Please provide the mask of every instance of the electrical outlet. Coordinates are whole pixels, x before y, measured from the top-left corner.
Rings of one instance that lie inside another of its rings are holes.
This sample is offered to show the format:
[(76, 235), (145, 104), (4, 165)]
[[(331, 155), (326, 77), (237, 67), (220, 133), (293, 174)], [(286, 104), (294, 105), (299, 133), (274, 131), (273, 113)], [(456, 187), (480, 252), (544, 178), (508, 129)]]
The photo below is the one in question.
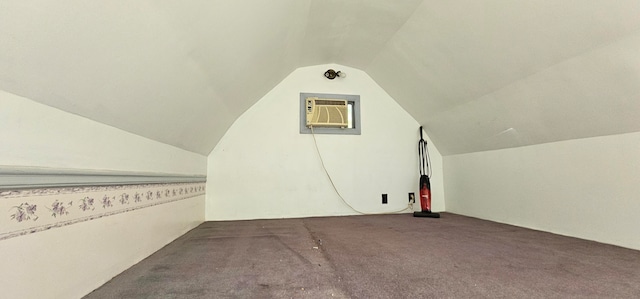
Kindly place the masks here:
[(415, 203), (415, 196), (414, 192), (409, 192), (408, 195), (409, 203)]
[(386, 204), (388, 203), (387, 194), (382, 194), (382, 204)]

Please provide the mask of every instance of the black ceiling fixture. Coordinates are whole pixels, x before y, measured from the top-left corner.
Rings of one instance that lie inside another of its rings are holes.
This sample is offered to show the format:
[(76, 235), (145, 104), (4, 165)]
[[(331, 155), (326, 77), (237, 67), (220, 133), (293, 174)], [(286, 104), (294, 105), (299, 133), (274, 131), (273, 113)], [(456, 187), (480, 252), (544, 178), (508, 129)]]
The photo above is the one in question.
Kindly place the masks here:
[(336, 71), (332, 69), (328, 69), (324, 74), (325, 77), (331, 80), (335, 79), (337, 77), (346, 77), (346, 74), (340, 71)]

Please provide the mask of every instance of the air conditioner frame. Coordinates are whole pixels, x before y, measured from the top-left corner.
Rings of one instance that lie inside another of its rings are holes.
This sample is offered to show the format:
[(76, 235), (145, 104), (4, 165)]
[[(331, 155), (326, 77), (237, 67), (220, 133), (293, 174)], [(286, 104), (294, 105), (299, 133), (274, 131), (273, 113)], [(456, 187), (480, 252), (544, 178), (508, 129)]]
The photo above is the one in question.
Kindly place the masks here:
[(311, 129), (306, 124), (306, 99), (309, 97), (316, 97), (324, 99), (334, 99), (345, 100), (350, 104), (352, 109), (351, 114), (352, 118), (350, 127), (346, 128), (334, 127), (320, 127), (314, 126), (312, 131), (316, 134), (343, 135), (361, 135), (360, 97), (359, 95), (341, 94), (329, 94), (317, 93), (301, 92), (299, 95), (299, 134), (311, 134)]

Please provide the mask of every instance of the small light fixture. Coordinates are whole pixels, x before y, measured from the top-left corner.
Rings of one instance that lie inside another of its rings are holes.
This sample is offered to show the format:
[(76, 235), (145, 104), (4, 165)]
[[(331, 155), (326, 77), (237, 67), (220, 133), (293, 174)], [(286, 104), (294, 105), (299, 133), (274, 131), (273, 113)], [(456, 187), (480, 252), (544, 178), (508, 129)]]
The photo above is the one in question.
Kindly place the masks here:
[(324, 73), (324, 76), (328, 79), (332, 80), (336, 78), (336, 77), (340, 77), (342, 78), (346, 77), (346, 74), (344, 72), (338, 71), (337, 72), (331, 68)]

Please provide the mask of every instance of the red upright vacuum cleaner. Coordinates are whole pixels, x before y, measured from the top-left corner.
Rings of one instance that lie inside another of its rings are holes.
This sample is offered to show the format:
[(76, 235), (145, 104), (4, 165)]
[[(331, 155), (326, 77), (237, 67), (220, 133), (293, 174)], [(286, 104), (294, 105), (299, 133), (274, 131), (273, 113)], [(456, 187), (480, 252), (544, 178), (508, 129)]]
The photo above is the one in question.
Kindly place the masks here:
[(420, 199), (421, 211), (412, 213), (414, 217), (440, 218), (440, 214), (431, 212), (431, 191), (430, 180), (431, 174), (430, 159), (427, 147), (427, 142), (423, 138), (423, 129), (421, 125), (420, 129), (420, 139), (418, 145), (418, 149), (420, 168), (420, 179), (419, 183), (420, 187)]

